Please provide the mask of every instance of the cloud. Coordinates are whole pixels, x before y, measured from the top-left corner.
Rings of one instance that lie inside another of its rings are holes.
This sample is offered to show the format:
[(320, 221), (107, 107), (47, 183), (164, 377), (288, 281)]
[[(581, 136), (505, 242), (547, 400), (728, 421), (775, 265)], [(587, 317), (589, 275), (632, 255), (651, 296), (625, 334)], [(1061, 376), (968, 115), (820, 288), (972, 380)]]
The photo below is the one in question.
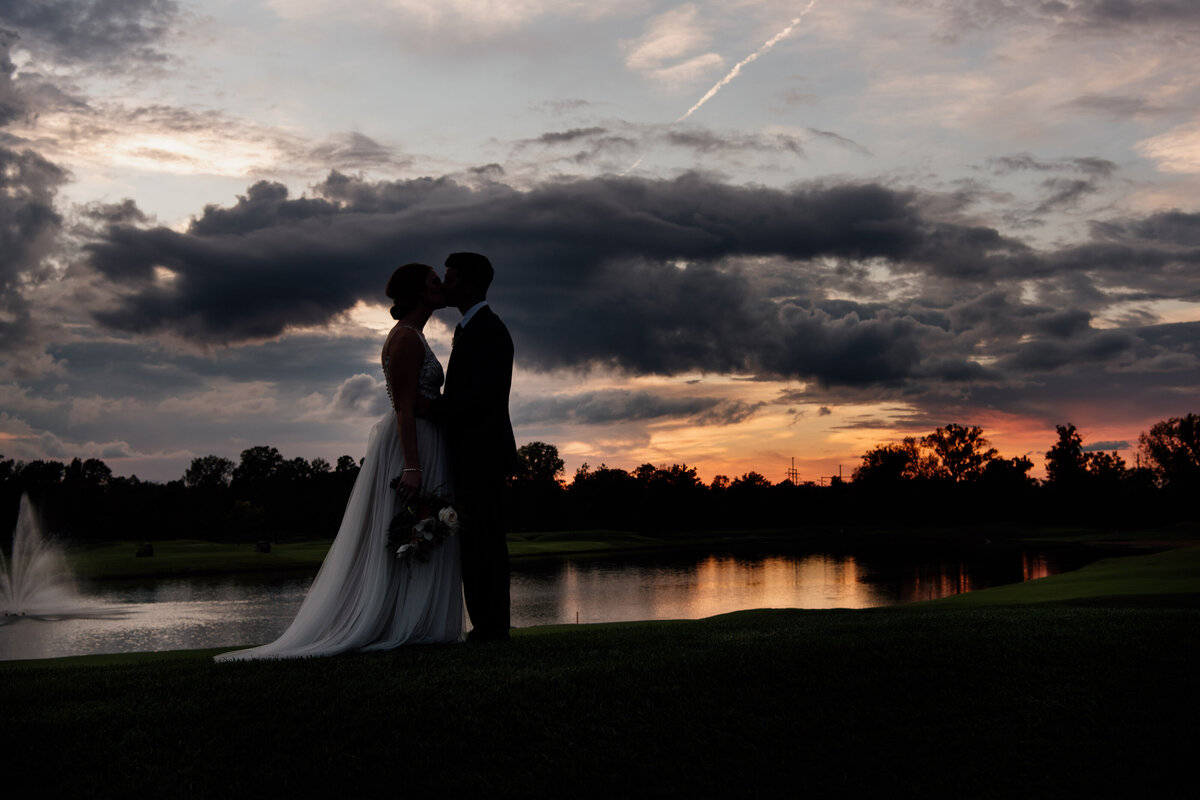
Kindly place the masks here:
[(355, 416), (378, 416), (386, 412), (390, 406), (384, 382), (366, 374), (358, 374), (347, 379), (338, 387), (330, 404), (330, 410), (336, 414)]
[(1103, 441), (1090, 444), (1085, 444), (1081, 447), (1084, 452), (1098, 452), (1124, 450), (1131, 449), (1131, 445), (1128, 441), (1122, 440), (1116, 441)]
[(678, 83), (687, 82), (723, 65), (724, 59), (716, 53), (691, 54), (712, 42), (709, 25), (700, 19), (700, 12), (695, 4), (687, 3), (657, 16), (650, 20), (645, 33), (636, 39), (621, 43), (626, 50), (625, 64), (627, 68), (665, 82)]
[(118, 203), (112, 203), (94, 202), (83, 205), (79, 210), (80, 216), (92, 221), (110, 225), (115, 224), (132, 224), (149, 222), (151, 220), (138, 207), (134, 199), (126, 199)]
[(9, 0), (0, 0), (0, 23), (16, 29), (22, 37), (37, 45), (39, 52), (50, 54), (54, 60), (66, 64), (81, 64), (106, 69), (115, 69), (130, 62), (162, 62), (166, 57), (159, 45), (179, 19), (179, 5), (172, 0)]
[[(521, 192), (494, 180), (470, 187), (447, 178), (375, 182), (333, 173), (307, 196), (293, 197), (282, 184), (256, 183), (231, 207), (208, 206), (186, 231), (112, 224), (89, 247), (91, 267), (120, 288), (112, 304), (96, 310), (96, 318), (110, 328), (136, 334), (177, 336), (207, 347), (267, 340), (299, 327), (328, 325), (361, 300), (377, 300), (385, 277), (401, 259), (439, 264), (447, 252), (466, 249), (487, 252), (499, 271), (491, 296), (513, 333), (522, 367), (537, 371), (602, 367), (633, 375), (734, 374), (844, 388), (851, 396), (912, 398), (1010, 385), (1091, 369), (1161, 372), (1183, 383), (1193, 350), (1153, 334), (1157, 327), (1102, 330), (1093, 324), (1099, 312), (1131, 301), (1200, 298), (1200, 218), (1180, 211), (1095, 223), (1089, 240), (1043, 252), (987, 227), (944, 221), (937, 214), (945, 199), (873, 184), (807, 184), (785, 189), (733, 185), (692, 173), (669, 180), (610, 177), (552, 181)], [(601, 420), (607, 412), (638, 415), (638, 397), (598, 395), (572, 413), (547, 400), (537, 414)], [(376, 380), (362, 374), (337, 391), (347, 411), (378, 389)], [(673, 413), (700, 415), (705, 409), (680, 406)], [(1105, 174), (1103, 163), (1072, 166)]]
[[(612, 0), (602, 3), (583, 2), (579, 0), (447, 0), (432, 3), (425, 0), (387, 0), (383, 2), (347, 4), (338, 0), (266, 0), (275, 13), (286, 20), (310, 24), (328, 18), (339, 24), (353, 23), (365, 28), (386, 31), (389, 36), (411, 48), (431, 49), (452, 44), (491, 42), (507, 35), (518, 34), (544, 19), (564, 16), (592, 20), (638, 8), (631, 0)], [(473, 48), (464, 48), (458, 57), (467, 59), (476, 53)]]
[(1094, 222), (1091, 227), (1094, 235), (1099, 238), (1114, 242), (1137, 243), (1158, 243), (1162, 245), (1174, 245), (1185, 248), (1200, 247), (1200, 213), (1190, 213), (1175, 210), (1155, 213), (1143, 218), (1102, 221)]
[(38, 355), (30, 350), (33, 326), (27, 294), (30, 290), (45, 280), (51, 272), (46, 258), (58, 248), (63, 219), (55, 207), (55, 194), (69, 177), (64, 169), (6, 136), (4, 127), (18, 120), (31, 111), (26, 98), (19, 92), (12, 79), (13, 67), (8, 51), (18, 38), (10, 31), (0, 28), (0, 345), (4, 350), (3, 370), (6, 374), (24, 376), (38, 370)]
[(384, 145), (365, 135), (357, 132), (351, 132), (332, 135), (314, 147), (307, 153), (307, 160), (320, 164), (328, 168), (353, 169), (386, 167), (406, 167), (412, 164), (411, 158), (398, 155), (395, 149)]
[(615, 124), (607, 127), (595, 126), (548, 132), (517, 143), (517, 150), (540, 144), (546, 148), (572, 148), (576, 150), (567, 159), (578, 164), (592, 162), (618, 154), (628, 157), (628, 153), (656, 146), (670, 148), (675, 151), (687, 151), (711, 164), (717, 158), (736, 160), (743, 154), (755, 154), (770, 158), (804, 156), (806, 141), (817, 141), (865, 155), (871, 153), (850, 139), (833, 132), (801, 127), (769, 126), (758, 132), (732, 130), (720, 131), (692, 124), (678, 128), (671, 126), (638, 126), (626, 124)]
[(617, 422), (642, 421), (665, 418), (685, 418), (696, 425), (728, 425), (743, 421), (766, 405), (711, 397), (673, 397), (654, 392), (619, 389), (610, 389), (517, 400), (514, 404), (513, 421), (515, 425), (531, 425), (557, 423), (592, 425), (604, 425)]
[(1063, 104), (1062, 108), (1109, 117), (1115, 120), (1125, 120), (1137, 117), (1149, 117), (1177, 113), (1180, 109), (1176, 107), (1158, 105), (1146, 97), (1119, 95), (1085, 94)]
[(992, 0), (958, 0), (948, 3), (943, 0), (932, 0), (929, 4), (944, 11), (948, 31), (955, 36), (1014, 25), (1048, 28), (1067, 36), (1086, 34), (1107, 35), (1145, 28), (1186, 29), (1200, 26), (1200, 8), (1186, 0), (1081, 0), (1021, 3), (999, 2)]
[(685, 85), (693, 82), (721, 68), (725, 62), (721, 56), (715, 53), (705, 53), (675, 64), (648, 71), (648, 75), (657, 80), (667, 84)]
[(1200, 174), (1200, 124), (1190, 123), (1173, 128), (1162, 134), (1140, 141), (1134, 147), (1138, 153), (1154, 162), (1157, 169), (1161, 172), (1171, 173)]
[(1022, 171), (1035, 171), (1039, 172), (1058, 171), (1076, 172), (1096, 177), (1108, 177), (1117, 172), (1118, 166), (1109, 160), (1093, 157), (1075, 157), (1052, 159), (1040, 159), (1028, 153), (1022, 153), (994, 158), (989, 162), (997, 173), (1002, 175)]
[(664, 136), (667, 143), (673, 146), (688, 148), (703, 154), (726, 151), (753, 151), (775, 153), (787, 153), (800, 156), (804, 154), (803, 144), (798, 137), (780, 133), (769, 135), (739, 134), (719, 134), (703, 129), (669, 129)]
[(1007, 218), (1015, 224), (1027, 226), (1041, 224), (1041, 220), (1053, 211), (1076, 209), (1087, 197), (1100, 194), (1110, 180), (1119, 170), (1118, 165), (1109, 160), (1096, 157), (1074, 157), (1050, 159), (1041, 159), (1027, 153), (1022, 153), (993, 158), (987, 162), (993, 173), (1002, 176), (1024, 173), (1062, 173), (1043, 179), (1039, 185), (1041, 200), (1030, 209), (1010, 212)]
[(543, 134), (530, 142), (550, 145), (555, 145), (574, 142), (581, 139), (590, 139), (606, 133), (606, 128), (594, 126), (587, 128), (578, 128), (565, 131), (549, 132)]
[(633, 70), (652, 70), (661, 67), (664, 63), (682, 58), (695, 50), (708, 44), (713, 39), (707, 28), (699, 18), (699, 10), (695, 4), (687, 3), (653, 18), (642, 36), (624, 43), (627, 53), (625, 60), (626, 66)]
[(137, 455), (128, 443), (122, 440), (102, 442), (90, 441), (83, 443), (71, 443), (50, 431), (37, 429), (24, 420), (0, 411), (0, 447), (4, 456), (18, 460), (68, 460), (76, 457), (108, 459), (125, 458)]

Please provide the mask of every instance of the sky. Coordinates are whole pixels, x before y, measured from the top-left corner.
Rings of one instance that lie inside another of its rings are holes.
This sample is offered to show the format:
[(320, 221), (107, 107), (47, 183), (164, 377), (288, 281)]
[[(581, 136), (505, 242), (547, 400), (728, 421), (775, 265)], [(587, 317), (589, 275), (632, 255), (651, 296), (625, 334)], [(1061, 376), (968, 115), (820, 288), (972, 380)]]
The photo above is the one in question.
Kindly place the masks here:
[[(415, 260), (439, 267), (450, 251), (483, 251), (497, 267), (490, 302), (511, 330), (517, 351), (511, 407), (517, 441), (556, 444), (571, 475), (580, 465), (690, 464), (705, 479), (755, 470), (779, 482), (794, 459), (802, 481), (848, 475), (868, 448), (950, 423), (981, 426), (1001, 454), (1042, 461), (1060, 423), (1076, 424), (1088, 448), (1120, 451), (1132, 463), (1138, 435), (1156, 421), (1200, 409), (1200, 4), (1186, 0), (844, 0), (838, 2), (422, 0), (0, 0), (0, 455), (23, 460), (101, 457), (118, 475), (176, 480), (194, 457), (272, 444), (287, 458), (363, 456), (369, 426), (388, 410), (378, 358), (390, 320), (382, 289), (394, 267)], [(444, 364), (457, 311), (445, 309), (428, 324), (428, 339)]]

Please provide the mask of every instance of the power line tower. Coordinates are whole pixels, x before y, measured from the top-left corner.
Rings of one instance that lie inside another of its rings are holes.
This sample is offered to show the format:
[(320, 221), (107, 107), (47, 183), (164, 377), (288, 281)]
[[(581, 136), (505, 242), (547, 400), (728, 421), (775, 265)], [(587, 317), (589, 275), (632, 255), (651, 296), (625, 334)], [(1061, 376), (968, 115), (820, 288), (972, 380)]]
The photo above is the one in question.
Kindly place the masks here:
[(794, 456), (791, 460), (791, 465), (786, 472), (787, 476), (787, 480), (795, 485), (799, 485), (799, 475), (794, 463)]

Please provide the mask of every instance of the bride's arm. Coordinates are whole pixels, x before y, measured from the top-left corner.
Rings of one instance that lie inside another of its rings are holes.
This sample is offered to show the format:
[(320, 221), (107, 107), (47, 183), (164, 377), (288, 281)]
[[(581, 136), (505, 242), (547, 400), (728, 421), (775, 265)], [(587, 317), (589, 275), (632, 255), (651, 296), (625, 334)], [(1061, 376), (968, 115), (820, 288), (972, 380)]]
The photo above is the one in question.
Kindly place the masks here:
[(424, 346), (416, 335), (411, 333), (402, 333), (393, 337), (389, 344), (389, 373), (386, 377), (389, 382), (395, 410), (398, 431), (405, 467), (397, 492), (411, 496), (419, 494), (421, 485), (420, 460), (417, 447), (415, 421), (417, 416), (419, 376), (425, 353)]

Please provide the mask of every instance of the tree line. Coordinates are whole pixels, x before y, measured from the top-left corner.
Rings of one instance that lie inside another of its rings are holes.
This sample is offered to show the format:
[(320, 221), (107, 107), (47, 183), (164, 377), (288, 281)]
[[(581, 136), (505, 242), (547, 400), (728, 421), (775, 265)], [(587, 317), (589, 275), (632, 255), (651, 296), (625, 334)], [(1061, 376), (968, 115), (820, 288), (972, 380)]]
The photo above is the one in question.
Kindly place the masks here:
[[(1089, 451), (1074, 424), (1057, 425), (1057, 439), (1044, 454), (1045, 480), (1030, 477), (1034, 461), (1024, 456), (1004, 457), (993, 448), (980, 427), (949, 424), (925, 435), (877, 445), (862, 455), (849, 481), (774, 483), (755, 470), (733, 478), (719, 474), (706, 485), (692, 466), (643, 464), (632, 470), (583, 464), (568, 481), (556, 446), (534, 441), (519, 448), (519, 469), (512, 482), (510, 517), (513, 530), (597, 529), (668, 530), (888, 526), (954, 527), (989, 522), (1041, 525), (1155, 526), (1196, 519), (1194, 498), (1200, 487), (1200, 415), (1190, 414), (1156, 423), (1139, 437), (1139, 463), (1131, 468), (1117, 452)], [(20, 462), (0, 456), (0, 500), (11, 530), (21, 493), (33, 496), (48, 530), (61, 535), (98, 540), (192, 538), (250, 541), (331, 537), (335, 533), (360, 465), (348, 454), (331, 464), (323, 459), (284, 458), (274, 446), (254, 446), (243, 451), (238, 462), (212, 454), (194, 459), (180, 479), (164, 483), (115, 476), (100, 459)]]

